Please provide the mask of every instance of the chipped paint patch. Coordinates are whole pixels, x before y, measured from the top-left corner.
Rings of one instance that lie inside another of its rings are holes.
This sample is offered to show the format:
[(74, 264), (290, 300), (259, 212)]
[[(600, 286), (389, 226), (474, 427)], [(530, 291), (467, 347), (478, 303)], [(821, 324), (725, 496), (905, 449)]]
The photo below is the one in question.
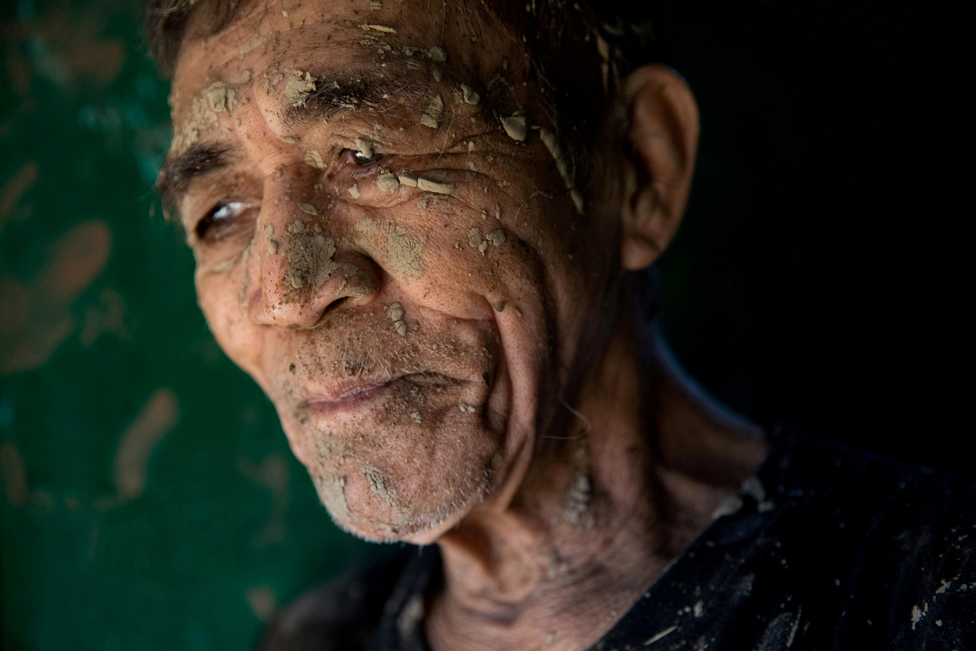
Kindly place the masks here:
[(121, 436), (113, 465), (113, 477), (119, 497), (130, 499), (136, 498), (144, 492), (147, 480), (149, 458), (163, 438), (175, 425), (179, 417), (178, 401), (175, 394), (169, 388), (159, 388), (149, 398), (133, 421)]

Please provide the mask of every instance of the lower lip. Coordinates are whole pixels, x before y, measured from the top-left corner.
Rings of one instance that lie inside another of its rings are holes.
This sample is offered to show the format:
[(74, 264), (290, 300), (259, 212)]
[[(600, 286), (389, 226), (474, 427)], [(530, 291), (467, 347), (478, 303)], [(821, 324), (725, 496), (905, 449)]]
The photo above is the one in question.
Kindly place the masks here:
[(357, 409), (391, 387), (398, 380), (392, 380), (388, 382), (365, 386), (348, 393), (341, 397), (333, 400), (321, 399), (310, 399), (307, 404), (310, 411), (318, 415), (327, 415), (336, 414)]

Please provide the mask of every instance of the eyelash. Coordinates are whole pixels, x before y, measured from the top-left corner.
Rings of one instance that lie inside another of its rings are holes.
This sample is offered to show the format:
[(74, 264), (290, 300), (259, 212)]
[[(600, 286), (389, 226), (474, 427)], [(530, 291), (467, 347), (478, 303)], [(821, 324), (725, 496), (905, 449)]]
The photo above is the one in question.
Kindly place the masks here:
[[(211, 208), (204, 217), (197, 222), (194, 230), (198, 240), (215, 240), (220, 238), (221, 230), (232, 226), (234, 221), (246, 210), (252, 206), (246, 202), (229, 201), (218, 203)], [(226, 210), (237, 211), (235, 214), (219, 217), (219, 213)]]
[(374, 155), (370, 158), (360, 159), (358, 155), (363, 155), (361, 150), (343, 149), (340, 153), (341, 157), (347, 154), (353, 159), (354, 164), (361, 167), (367, 167), (373, 165), (384, 157), (385, 155), (374, 152)]

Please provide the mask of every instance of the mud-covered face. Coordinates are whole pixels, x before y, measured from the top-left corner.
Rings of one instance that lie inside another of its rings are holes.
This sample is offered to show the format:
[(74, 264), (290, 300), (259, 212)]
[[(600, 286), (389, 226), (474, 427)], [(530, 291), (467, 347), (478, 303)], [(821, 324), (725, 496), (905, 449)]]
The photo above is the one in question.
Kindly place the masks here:
[(350, 3), (328, 0), (255, 9), (215, 37), (184, 42), (173, 85), (174, 142), (162, 181), (177, 202), (197, 263), (195, 279), (200, 305), (222, 350), (261, 385), (276, 407), (293, 451), (310, 473), (324, 504), (340, 526), (368, 539), (429, 542), (483, 502), (510, 494), (525, 474), (537, 433), (548, 417), (571, 364), (588, 339), (582, 323), (602, 295), (613, 230), (582, 216), (573, 178), (535, 93), (520, 42), (498, 26), (464, 17), (464, 1), (430, 17), (423, 2)]

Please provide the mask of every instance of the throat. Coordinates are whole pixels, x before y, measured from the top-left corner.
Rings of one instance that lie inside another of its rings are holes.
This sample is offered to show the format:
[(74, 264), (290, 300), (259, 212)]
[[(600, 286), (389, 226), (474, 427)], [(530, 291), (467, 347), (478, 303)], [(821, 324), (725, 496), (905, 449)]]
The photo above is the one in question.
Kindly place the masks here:
[(737, 426), (685, 382), (679, 370), (663, 353), (659, 364), (639, 360), (634, 333), (623, 323), (577, 393), (574, 407), (566, 405), (535, 446), (532, 463), (508, 504), (485, 503), (440, 539), (444, 579), (429, 601), (425, 629), (434, 650), (485, 651), (519, 649), (576, 650), (594, 645), (662, 575), (668, 565), (711, 524), (713, 510), (758, 468), (765, 456), (766, 446), (753, 428)]

